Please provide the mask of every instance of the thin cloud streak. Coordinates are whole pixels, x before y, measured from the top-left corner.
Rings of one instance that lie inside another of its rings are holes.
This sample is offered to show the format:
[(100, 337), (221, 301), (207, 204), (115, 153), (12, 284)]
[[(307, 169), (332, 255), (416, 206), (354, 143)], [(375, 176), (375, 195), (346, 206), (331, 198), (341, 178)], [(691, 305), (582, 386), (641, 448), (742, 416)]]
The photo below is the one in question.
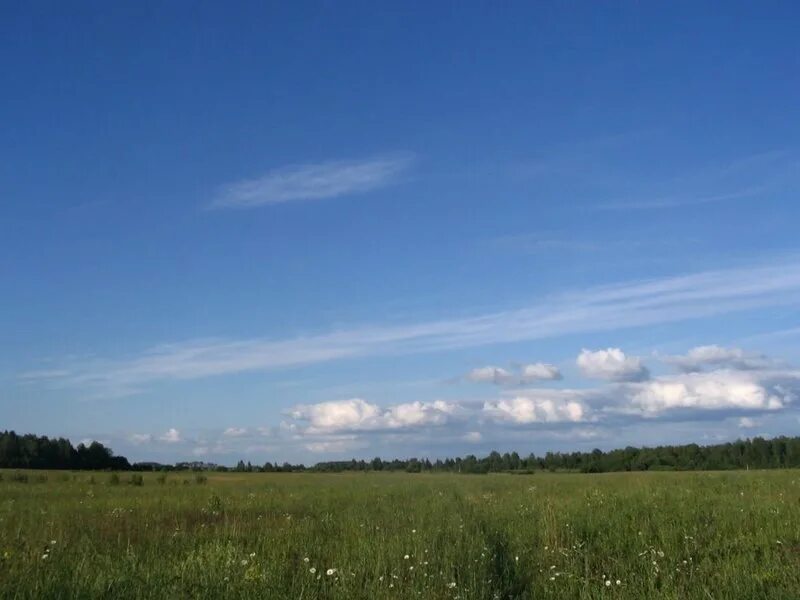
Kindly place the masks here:
[(641, 211), (696, 206), (758, 197), (786, 186), (796, 187), (797, 160), (785, 151), (770, 151), (744, 157), (722, 165), (706, 167), (698, 171), (653, 185), (645, 185), (633, 196), (596, 205), (593, 209), (601, 211)]
[(613, 202), (597, 205), (596, 210), (604, 211), (653, 210), (714, 203), (738, 199), (754, 197), (769, 190), (768, 186), (759, 186), (728, 193), (705, 196), (692, 197), (682, 196), (665, 197), (647, 201), (629, 201)]
[[(595, 287), (547, 298), (527, 308), (502, 311), (475, 317), (400, 325), (362, 327), (278, 340), (261, 338), (241, 340), (203, 339), (154, 347), (139, 356), (121, 360), (97, 359), (63, 366), (64, 375), (54, 377), (52, 372), (39, 379), (42, 385), (77, 387), (98, 392), (102, 396), (130, 394), (155, 381), (187, 380), (261, 370), (274, 370), (351, 358), (421, 353), (556, 337), (569, 334), (605, 331), (715, 316), (743, 310), (790, 304), (800, 301), (800, 262), (793, 258), (769, 265), (704, 272), (689, 275)], [(29, 371), (25, 381), (31, 381), (32, 375)]]
[(272, 170), (258, 178), (231, 183), (221, 187), (210, 208), (251, 208), (294, 201), (325, 199), (369, 191), (395, 183), (401, 174), (408, 169), (414, 160), (410, 152), (361, 160), (332, 161), (283, 167)]

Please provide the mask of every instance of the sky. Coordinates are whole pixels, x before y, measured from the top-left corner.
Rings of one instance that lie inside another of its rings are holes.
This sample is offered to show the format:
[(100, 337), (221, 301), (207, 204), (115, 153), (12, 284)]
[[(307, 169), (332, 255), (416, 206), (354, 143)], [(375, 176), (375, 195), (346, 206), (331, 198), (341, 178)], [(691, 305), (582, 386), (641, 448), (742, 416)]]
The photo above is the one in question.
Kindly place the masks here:
[(4, 3), (0, 13), (0, 429), (104, 442), (131, 460), (286, 461), (307, 463), (363, 457), (441, 457), (515, 450), (521, 454), (691, 442), (707, 444), (747, 437), (800, 434), (800, 117), (800, 6), (794, 2), (547, 3), (409, 2)]

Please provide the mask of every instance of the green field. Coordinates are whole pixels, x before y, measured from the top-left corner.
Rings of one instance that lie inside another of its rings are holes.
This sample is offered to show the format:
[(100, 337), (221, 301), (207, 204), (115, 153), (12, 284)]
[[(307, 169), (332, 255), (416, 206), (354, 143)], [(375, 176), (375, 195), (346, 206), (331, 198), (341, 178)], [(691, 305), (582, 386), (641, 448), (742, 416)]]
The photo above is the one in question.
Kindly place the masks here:
[(28, 481), (16, 481), (18, 473), (3, 470), (0, 485), (0, 593), (4, 598), (143, 597), (364, 598), (800, 598), (800, 472), (791, 470), (753, 472), (493, 475), (483, 476), (358, 473), (340, 474), (209, 474), (205, 483), (186, 473), (173, 473), (159, 483), (157, 474), (145, 474), (143, 486), (128, 485), (129, 473), (120, 474), (120, 484), (111, 484), (109, 473), (28, 472)]

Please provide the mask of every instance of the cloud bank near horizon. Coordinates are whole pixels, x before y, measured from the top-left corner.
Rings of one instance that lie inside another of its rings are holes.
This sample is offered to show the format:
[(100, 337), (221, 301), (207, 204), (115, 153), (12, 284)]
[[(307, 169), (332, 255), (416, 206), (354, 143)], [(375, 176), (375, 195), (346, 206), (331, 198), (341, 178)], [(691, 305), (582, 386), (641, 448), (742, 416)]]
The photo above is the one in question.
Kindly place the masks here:
[[(773, 416), (798, 416), (797, 395), (800, 390), (800, 368), (775, 368), (775, 362), (765, 358), (764, 367), (755, 368), (749, 363), (724, 364), (701, 371), (677, 371), (644, 379), (631, 377), (631, 364), (649, 373), (641, 358), (628, 355), (618, 348), (580, 351), (575, 362), (589, 353), (612, 358), (611, 363), (601, 362), (603, 370), (593, 387), (555, 387), (501, 388), (483, 400), (412, 400), (384, 405), (359, 397), (296, 405), (284, 411), (284, 418), (278, 426), (262, 427), (231, 426), (195, 439), (172, 426), (163, 433), (132, 433), (127, 439), (140, 448), (182, 444), (192, 457), (221, 456), (238, 452), (273, 452), (295, 448), (320, 458), (378, 451), (387, 440), (401, 447), (435, 441), (491, 447), (513, 440), (567, 438), (580, 441), (603, 439), (619, 441), (626, 431), (641, 426), (668, 428), (677, 424), (726, 423), (729, 431), (753, 430)], [(743, 349), (716, 346), (715, 356), (749, 356)], [(706, 345), (690, 349), (685, 356), (706, 356)], [(674, 357), (654, 358), (671, 367)]]

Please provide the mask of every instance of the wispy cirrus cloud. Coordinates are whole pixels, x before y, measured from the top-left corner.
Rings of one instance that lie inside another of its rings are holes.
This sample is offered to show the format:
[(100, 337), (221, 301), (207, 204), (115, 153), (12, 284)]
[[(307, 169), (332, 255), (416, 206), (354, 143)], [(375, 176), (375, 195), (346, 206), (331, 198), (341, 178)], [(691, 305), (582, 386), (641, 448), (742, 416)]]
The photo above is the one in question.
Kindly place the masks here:
[(380, 188), (396, 182), (412, 163), (415, 157), (410, 153), (398, 153), (390, 155), (374, 157), (360, 160), (342, 160), (286, 166), (274, 169), (257, 178), (234, 182), (221, 186), (210, 208), (237, 208), (242, 209), (305, 200), (317, 200), (361, 193)]
[(323, 333), (281, 339), (255, 338), (240, 340), (204, 339), (156, 346), (139, 355), (120, 359), (98, 358), (65, 364), (37, 379), (32, 371), (25, 374), (25, 384), (75, 387), (104, 396), (128, 394), (156, 381), (186, 380), (260, 370), (272, 370), (358, 357), (418, 353), (549, 338), (578, 333), (606, 331), (716, 316), (749, 309), (796, 304), (800, 299), (800, 262), (793, 256), (768, 264), (587, 288), (549, 297), (529, 306), (470, 317), (413, 323), (358, 327)]
[(766, 186), (756, 186), (727, 193), (704, 195), (679, 195), (667, 196), (646, 200), (630, 200), (614, 201), (600, 204), (595, 208), (606, 211), (625, 211), (662, 209), (716, 203), (731, 200), (748, 198), (757, 196), (770, 189)]
[(739, 158), (722, 164), (706, 166), (670, 179), (638, 185), (638, 189), (624, 197), (596, 205), (596, 210), (613, 211), (642, 211), (675, 208), (717, 203), (753, 198), (790, 186), (797, 187), (797, 158), (784, 151), (769, 151)]

